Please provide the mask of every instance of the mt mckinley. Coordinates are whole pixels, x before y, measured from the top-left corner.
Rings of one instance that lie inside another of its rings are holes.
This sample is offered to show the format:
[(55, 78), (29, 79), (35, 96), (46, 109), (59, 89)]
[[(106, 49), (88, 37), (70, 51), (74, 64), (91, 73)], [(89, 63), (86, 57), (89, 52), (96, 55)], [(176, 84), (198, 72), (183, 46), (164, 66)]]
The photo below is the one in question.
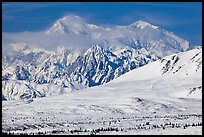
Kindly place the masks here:
[[(31, 99), (37, 97), (45, 97), (45, 96), (62, 94), (68, 92), (85, 88), (104, 84), (134, 69), (160, 59), (165, 56), (180, 52), (184, 52), (191, 48), (189, 42), (177, 36), (173, 33), (165, 30), (159, 27), (143, 21), (138, 21), (126, 26), (119, 26), (103, 27), (87, 23), (78, 16), (68, 15), (56, 21), (48, 30), (41, 32), (27, 33), (15, 34), (3, 33), (3, 41), (7, 41), (7, 48), (3, 49), (2, 62), (2, 100), (25, 99)], [(46, 49), (51, 42), (57, 49), (53, 51)], [(23, 37), (26, 34), (27, 38)]]

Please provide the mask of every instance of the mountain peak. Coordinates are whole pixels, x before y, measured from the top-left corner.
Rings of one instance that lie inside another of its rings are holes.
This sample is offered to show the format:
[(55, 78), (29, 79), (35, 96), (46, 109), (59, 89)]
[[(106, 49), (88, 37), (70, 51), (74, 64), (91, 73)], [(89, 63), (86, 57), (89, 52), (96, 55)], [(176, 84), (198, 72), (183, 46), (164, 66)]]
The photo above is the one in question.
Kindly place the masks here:
[(130, 26), (135, 27), (142, 29), (143, 29), (148, 26), (149, 27), (153, 27), (151, 28), (157, 29), (158, 27), (151, 24), (147, 22), (140, 20), (138, 21), (137, 21), (131, 24)]
[(81, 32), (84, 27), (85, 25), (86, 27), (86, 23), (81, 17), (74, 15), (67, 15), (57, 20), (54, 24), (46, 33), (49, 34), (57, 32), (57, 33), (64, 34), (69, 31), (69, 32), (78, 33), (80, 30)]
[(94, 45), (88, 49), (85, 53), (85, 55), (86, 55), (93, 52), (96, 53), (100, 53), (104, 52), (104, 49), (98, 45)]
[(70, 23), (75, 23), (78, 22), (76, 23), (80, 22), (82, 23), (83, 22), (84, 24), (84, 21), (81, 17), (74, 15), (67, 15), (63, 17), (58, 20), (66, 24), (66, 23), (70, 22), (68, 23), (72, 22)]

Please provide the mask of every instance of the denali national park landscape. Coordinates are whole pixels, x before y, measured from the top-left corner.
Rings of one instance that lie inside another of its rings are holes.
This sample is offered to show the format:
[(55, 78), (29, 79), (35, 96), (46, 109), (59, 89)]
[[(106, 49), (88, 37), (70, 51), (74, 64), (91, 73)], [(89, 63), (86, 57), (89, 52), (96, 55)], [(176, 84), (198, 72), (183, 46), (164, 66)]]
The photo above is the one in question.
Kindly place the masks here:
[[(53, 135), (57, 134), (80, 135), (147, 135), (161, 135), (165, 134), (188, 135), (202, 134), (202, 42), (195, 38), (199, 32), (195, 34), (191, 37), (192, 33), (189, 32), (191, 28), (185, 27), (185, 31), (171, 22), (172, 16), (180, 17), (180, 14), (176, 15), (173, 10), (167, 11), (160, 7), (169, 8), (168, 3), (147, 2), (125, 3), (90, 3), (86, 5), (82, 3), (20, 3), (26, 7), (22, 8), (18, 3), (2, 3), (3, 13), (3, 17), (6, 23), (3, 22), (2, 45), (2, 134), (27, 134), (31, 135), (44, 134)], [(52, 23), (43, 29), (37, 30), (36, 25), (32, 25), (31, 21), (42, 25), (45, 17), (36, 17), (38, 13), (32, 13), (40, 9), (44, 11), (50, 9), (54, 9), (47, 18), (57, 17)], [(148, 11), (150, 7), (155, 8), (159, 7), (160, 12), (166, 12), (169, 18), (158, 19), (156, 24), (161, 24), (161, 26), (153, 24), (153, 18), (158, 18), (164, 14), (158, 13), (159, 16), (152, 16), (148, 18), (141, 13), (144, 9)], [(33, 17), (21, 22), (34, 27), (29, 27), (38, 31), (22, 31), (27, 29), (25, 25), (18, 25), (11, 18), (14, 14), (18, 18), (29, 18), (16, 13), (26, 12)], [(191, 42), (176, 33), (169, 31), (167, 21), (177, 29), (178, 33), (184, 31), (190, 38)], [(182, 11), (188, 9), (189, 13), (188, 15), (190, 20), (191, 5), (188, 3), (180, 3), (176, 6), (175, 3), (171, 3), (171, 8), (181, 6)], [(116, 5), (123, 5), (129, 7), (129, 13), (119, 15)], [(98, 6), (104, 7), (110, 13), (106, 15), (106, 11), (93, 13), (88, 16), (90, 9), (94, 11), (100, 10)], [(197, 6), (202, 9), (201, 3), (193, 3), (192, 7)], [(109, 14), (114, 17), (108, 19), (101, 17)], [(96, 22), (100, 23), (89, 23), (90, 18)], [(196, 30), (198, 26), (191, 25), (192, 29)], [(72, 8), (80, 11), (74, 14)], [(10, 8), (16, 8), (15, 14)], [(79, 10), (80, 4), (84, 6)], [(108, 24), (102, 23), (100, 21), (108, 22)], [(109, 10), (112, 4), (113, 10)], [(14, 22), (14, 26), (8, 26)], [(203, 19), (200, 15), (198, 19)], [(125, 25), (117, 25), (124, 23), (125, 21)], [(192, 12), (192, 18), (195, 16)], [(77, 13), (81, 13), (79, 17)], [(9, 20), (7, 16), (11, 16)]]

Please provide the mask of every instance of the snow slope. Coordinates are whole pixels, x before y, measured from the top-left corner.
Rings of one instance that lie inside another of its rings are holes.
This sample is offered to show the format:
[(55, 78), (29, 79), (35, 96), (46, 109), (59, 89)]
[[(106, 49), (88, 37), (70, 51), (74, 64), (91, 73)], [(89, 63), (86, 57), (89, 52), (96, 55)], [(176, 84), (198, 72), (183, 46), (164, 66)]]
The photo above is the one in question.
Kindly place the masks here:
[(185, 52), (168, 56), (144, 66), (131, 71), (116, 79), (106, 84), (77, 91), (57, 96), (52, 96), (45, 98), (35, 98), (33, 102), (25, 103), (22, 101), (2, 101), (2, 132), (37, 134), (122, 134), (202, 134), (202, 51), (202, 47)]
[[(125, 74), (113, 81), (112, 81), (106, 85), (112, 84), (116, 84), (132, 82), (141, 81), (151, 80), (154, 84), (154, 82), (161, 83), (167, 83), (170, 87), (172, 83), (173, 86), (173, 83), (177, 83), (174, 87), (178, 86), (182, 86), (186, 88), (189, 88), (189, 90), (185, 92), (181, 91), (171, 92), (168, 94), (175, 95), (177, 98), (178, 96), (185, 97), (189, 96), (197, 98), (202, 99), (202, 48), (198, 48), (192, 50), (171, 55), (163, 58), (139, 68), (131, 71), (131, 72)], [(198, 89), (198, 91), (193, 93), (188, 91), (192, 90), (193, 88), (194, 90)], [(191, 86), (191, 81), (195, 81), (194, 86), (196, 87)], [(155, 88), (153, 84), (151, 88)]]
[[(162, 77), (165, 75), (167, 75), (173, 77), (183, 77), (187, 78), (190, 77), (201, 79), (202, 69), (202, 47), (200, 47), (189, 51), (183, 52), (182, 52), (168, 56), (162, 58), (157, 61), (151, 63), (130, 72), (125, 74), (122, 76), (111, 82), (114, 83), (126, 81), (144, 80), (147, 79), (153, 79), (157, 78)], [(133, 75), (136, 76), (138, 77), (133, 77)]]

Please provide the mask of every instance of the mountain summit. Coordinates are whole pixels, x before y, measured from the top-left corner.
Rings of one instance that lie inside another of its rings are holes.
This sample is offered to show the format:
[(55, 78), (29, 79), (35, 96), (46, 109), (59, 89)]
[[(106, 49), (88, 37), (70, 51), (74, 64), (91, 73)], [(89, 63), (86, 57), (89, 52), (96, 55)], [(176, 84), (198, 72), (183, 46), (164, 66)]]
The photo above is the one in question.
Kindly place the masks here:
[[(177, 36), (173, 33), (153, 25), (147, 22), (139, 20), (127, 26), (118, 26), (104, 27), (93, 24), (86, 23), (83, 19), (77, 16), (72, 15), (68, 15), (56, 21), (52, 27), (46, 31), (46, 34), (52, 35), (56, 35), (61, 39), (69, 39), (69, 37), (75, 46), (79, 45), (87, 50), (86, 46), (90, 47), (92, 45), (99, 45), (102, 47), (107, 48), (113, 52), (117, 52), (123, 49), (127, 46), (134, 48), (134, 49), (145, 48), (152, 53), (156, 54), (156, 55), (161, 57), (175, 53), (175, 52), (186, 51), (190, 46), (189, 42)], [(84, 42), (82, 43), (78, 42), (83, 39), (87, 39), (85, 40), (90, 42), (88, 43)], [(78, 39), (76, 43), (70, 38)], [(61, 45), (67, 45), (65, 43)]]
[(153, 27), (151, 28), (157, 29), (158, 27), (151, 24), (147, 22), (140, 20), (138, 21), (137, 21), (131, 24), (130, 26), (135, 27), (139, 27), (137, 28), (143, 29), (148, 26), (149, 27)]
[(89, 24), (86, 23), (83, 19), (78, 16), (72, 15), (67, 15), (62, 18), (58, 19), (50, 29), (46, 31), (47, 34), (51, 34), (58, 33), (62, 34), (69, 33), (79, 34), (84, 32), (85, 31), (86, 31)]

